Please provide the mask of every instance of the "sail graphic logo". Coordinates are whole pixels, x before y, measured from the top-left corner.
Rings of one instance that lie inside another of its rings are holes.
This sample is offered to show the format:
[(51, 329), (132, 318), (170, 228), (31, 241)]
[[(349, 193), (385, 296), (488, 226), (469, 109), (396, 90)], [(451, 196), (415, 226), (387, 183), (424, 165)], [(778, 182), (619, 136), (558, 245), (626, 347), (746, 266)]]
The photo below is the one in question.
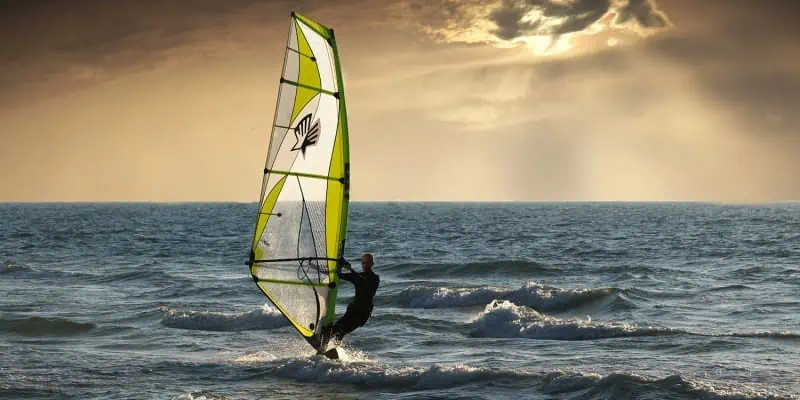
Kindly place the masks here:
[(312, 124), (311, 120), (312, 114), (308, 114), (303, 117), (293, 130), (297, 141), (295, 145), (292, 147), (291, 151), (295, 151), (300, 150), (304, 157), (307, 147), (316, 145), (318, 142), (320, 129), (318, 120)]

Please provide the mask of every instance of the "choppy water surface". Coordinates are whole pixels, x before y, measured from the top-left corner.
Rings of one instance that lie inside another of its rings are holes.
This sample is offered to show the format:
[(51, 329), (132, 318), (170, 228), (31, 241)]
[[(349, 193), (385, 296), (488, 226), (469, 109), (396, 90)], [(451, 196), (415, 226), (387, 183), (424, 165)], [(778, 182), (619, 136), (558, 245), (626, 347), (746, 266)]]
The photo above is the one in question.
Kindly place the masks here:
[[(342, 361), (318, 358), (255, 287), (245, 265), (256, 207), (252, 204), (0, 204), (0, 398), (125, 398), (206, 399), (381, 398), (681, 399), (800, 398), (800, 205), (732, 206), (697, 204), (474, 204), (356, 203), (352, 205), (347, 257), (355, 261), (363, 250), (375, 253), (381, 283), (372, 320), (347, 338)], [(353, 294), (346, 286), (339, 302), (340, 313)]]

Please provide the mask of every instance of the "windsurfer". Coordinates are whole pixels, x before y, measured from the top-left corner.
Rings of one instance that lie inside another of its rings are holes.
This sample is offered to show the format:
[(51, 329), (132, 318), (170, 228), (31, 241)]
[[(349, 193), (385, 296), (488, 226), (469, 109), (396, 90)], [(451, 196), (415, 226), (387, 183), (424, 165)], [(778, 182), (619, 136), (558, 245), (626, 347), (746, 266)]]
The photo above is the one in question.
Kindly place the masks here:
[[(373, 310), (373, 299), (379, 286), (380, 280), (379, 276), (373, 272), (374, 258), (372, 254), (366, 253), (361, 256), (362, 272), (356, 272), (352, 270), (350, 263), (344, 260), (339, 266), (337, 270), (337, 274), (341, 279), (349, 281), (354, 285), (355, 291), (355, 296), (352, 302), (349, 304), (345, 313), (337, 322), (329, 327), (323, 335), (325, 345), (333, 337), (340, 341), (345, 335), (366, 324), (370, 318)], [(324, 345), (321, 348), (322, 352), (326, 346)], [(344, 272), (345, 269), (350, 272)]]

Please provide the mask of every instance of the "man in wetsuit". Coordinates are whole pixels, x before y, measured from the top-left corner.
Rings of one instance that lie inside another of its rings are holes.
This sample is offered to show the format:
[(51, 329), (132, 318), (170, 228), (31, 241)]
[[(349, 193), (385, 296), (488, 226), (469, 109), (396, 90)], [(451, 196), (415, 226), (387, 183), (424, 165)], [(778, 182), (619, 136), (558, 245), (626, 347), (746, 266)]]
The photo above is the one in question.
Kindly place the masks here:
[[(339, 342), (345, 335), (366, 324), (370, 317), (373, 309), (373, 299), (379, 286), (380, 280), (379, 276), (372, 271), (374, 260), (373, 255), (368, 253), (361, 256), (362, 270), (364, 271), (359, 273), (352, 270), (350, 264), (344, 261), (337, 271), (337, 275), (342, 279), (350, 282), (354, 285), (355, 291), (355, 296), (352, 302), (349, 304), (345, 313), (336, 323), (331, 326), (324, 336), (325, 343), (335, 336)], [(344, 269), (349, 270), (349, 272), (343, 272)]]

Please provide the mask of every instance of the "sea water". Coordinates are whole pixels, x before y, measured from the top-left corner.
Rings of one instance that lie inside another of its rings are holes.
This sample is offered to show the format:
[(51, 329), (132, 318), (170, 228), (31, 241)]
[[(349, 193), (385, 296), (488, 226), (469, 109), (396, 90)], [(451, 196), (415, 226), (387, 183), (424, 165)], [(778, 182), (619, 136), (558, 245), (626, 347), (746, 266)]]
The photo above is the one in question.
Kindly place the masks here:
[[(256, 204), (6, 204), (0, 205), (0, 398), (221, 399), (365, 398), (689, 399), (800, 398), (800, 204), (754, 206), (682, 203), (352, 203), (346, 254), (357, 270), (360, 252), (374, 252), (381, 283), (371, 321), (344, 340), (339, 361), (319, 357), (255, 287), (246, 264), (256, 211)], [(337, 307), (340, 315), (354, 291), (344, 282)]]

